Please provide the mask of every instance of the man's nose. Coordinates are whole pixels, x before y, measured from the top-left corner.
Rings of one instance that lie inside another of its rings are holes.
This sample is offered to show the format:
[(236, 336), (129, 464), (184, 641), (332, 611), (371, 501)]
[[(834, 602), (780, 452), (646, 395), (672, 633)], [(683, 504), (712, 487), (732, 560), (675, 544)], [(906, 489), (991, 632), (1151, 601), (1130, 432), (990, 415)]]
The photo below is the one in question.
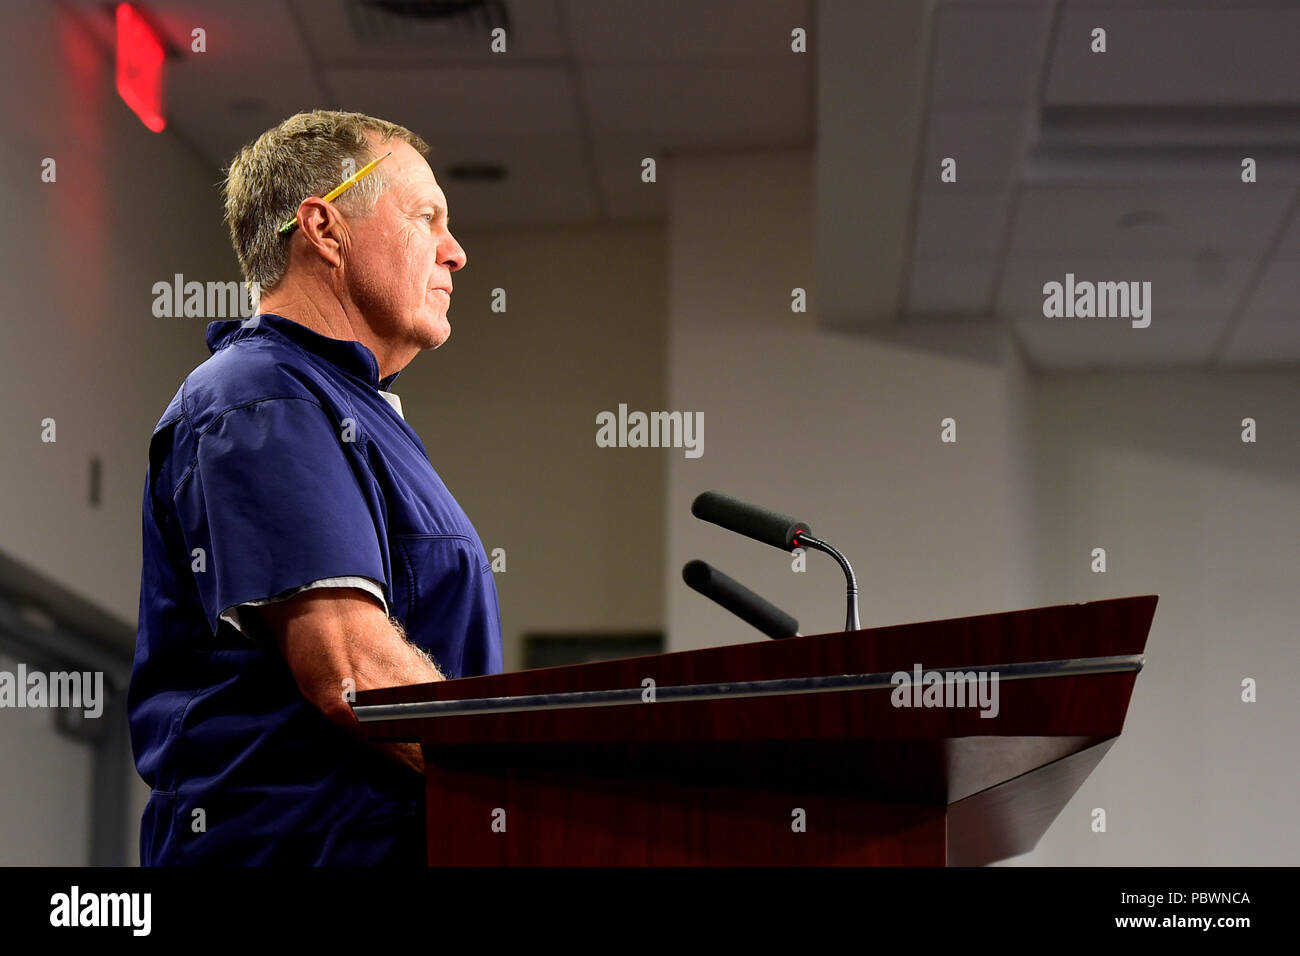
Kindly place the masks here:
[(443, 252), (440, 261), (448, 266), (450, 271), (454, 272), (464, 268), (467, 263), (467, 255), (464, 249), (448, 231), (447, 236), (447, 247)]

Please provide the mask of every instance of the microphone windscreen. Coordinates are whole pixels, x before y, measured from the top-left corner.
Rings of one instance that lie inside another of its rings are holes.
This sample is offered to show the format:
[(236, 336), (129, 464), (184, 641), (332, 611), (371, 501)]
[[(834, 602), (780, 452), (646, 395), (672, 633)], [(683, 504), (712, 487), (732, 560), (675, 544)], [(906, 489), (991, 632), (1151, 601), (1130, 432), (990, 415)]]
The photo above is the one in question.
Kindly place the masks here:
[(692, 560), (683, 567), (682, 576), (687, 585), (727, 609), (771, 638), (778, 639), (797, 636), (799, 628), (797, 620), (725, 574), (700, 560)]
[(809, 525), (794, 518), (752, 505), (717, 491), (708, 491), (697, 496), (692, 505), (692, 514), (696, 517), (787, 551), (791, 551), (798, 546), (795, 536), (798, 532), (812, 533)]

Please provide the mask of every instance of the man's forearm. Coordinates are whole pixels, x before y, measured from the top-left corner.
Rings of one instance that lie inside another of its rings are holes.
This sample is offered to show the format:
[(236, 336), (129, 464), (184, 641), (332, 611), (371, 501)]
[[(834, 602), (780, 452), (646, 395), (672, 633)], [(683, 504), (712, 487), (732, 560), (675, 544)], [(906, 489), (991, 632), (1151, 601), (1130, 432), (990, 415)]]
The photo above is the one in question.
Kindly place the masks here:
[[(356, 691), (444, 680), (445, 678), (430, 655), (406, 639), (404, 630), (399, 622), (389, 620), (398, 643), (391, 645), (394, 652), (394, 659), (384, 673), (372, 673), (368, 667), (365, 678), (356, 678), (352, 689)], [(367, 743), (418, 773), (423, 774), (424, 764), (421, 747), (415, 743), (376, 742), (367, 739)], [(348, 725), (357, 735), (364, 736), (348, 701)]]
[[(357, 691), (438, 681), (446, 679), (430, 655), (407, 640), (401, 624), (389, 618), (364, 592), (325, 588), (307, 592), (282, 604), (265, 605), (259, 609), (276, 640), (304, 696), (328, 718), (357, 739), (366, 739), (351, 706)], [(366, 742), (419, 773), (424, 771), (419, 745)]]
[[(444, 680), (445, 678), (430, 655), (422, 649), (407, 640), (402, 625), (393, 619), (392, 626), (406, 648), (412, 652), (418, 660), (406, 662), (402, 670), (403, 675), (414, 679), (399, 680), (381, 686), (396, 686), (400, 684), (421, 683)], [(394, 759), (423, 775), (425, 769), (421, 746), (414, 743), (386, 743), (367, 741)], [(375, 688), (357, 686), (358, 690)]]

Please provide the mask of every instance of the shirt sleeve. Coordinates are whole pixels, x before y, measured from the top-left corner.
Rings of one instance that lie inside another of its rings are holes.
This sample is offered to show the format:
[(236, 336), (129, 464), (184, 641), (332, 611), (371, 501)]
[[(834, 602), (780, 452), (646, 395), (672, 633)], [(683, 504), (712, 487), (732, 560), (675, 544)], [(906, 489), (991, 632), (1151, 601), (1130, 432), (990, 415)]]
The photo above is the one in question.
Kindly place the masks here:
[(284, 599), (300, 588), (325, 579), (356, 577), (376, 582), (388, 581), (372, 488), (358, 477), (369, 478), (345, 431), (320, 405), (302, 398), (276, 398), (227, 410), (196, 439), (196, 462), (176, 490), (174, 501), (204, 613), (214, 634), (222, 614), (241, 605)]
[(222, 611), (219, 617), (241, 633), (247, 634), (240, 616), (241, 608), (258, 607), (286, 600), (304, 591), (320, 588), (356, 588), (370, 594), (378, 600), (385, 613), (388, 614), (388, 604), (381, 584), (366, 578), (354, 576), (345, 576), (318, 580), (290, 591), (277, 597), (254, 600)]

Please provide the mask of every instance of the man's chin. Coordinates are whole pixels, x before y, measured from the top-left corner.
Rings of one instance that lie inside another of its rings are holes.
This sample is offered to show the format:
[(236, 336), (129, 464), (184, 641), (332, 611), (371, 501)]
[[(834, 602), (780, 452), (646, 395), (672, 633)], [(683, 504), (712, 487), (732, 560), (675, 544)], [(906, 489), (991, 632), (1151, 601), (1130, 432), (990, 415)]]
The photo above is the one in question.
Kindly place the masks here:
[(448, 340), (451, 334), (451, 325), (447, 319), (439, 317), (427, 322), (422, 322), (417, 325), (418, 342), (422, 350), (429, 350), (438, 348)]
[(449, 322), (444, 320), (436, 330), (434, 335), (431, 339), (431, 344), (425, 348), (435, 349), (443, 345), (451, 337), (451, 326)]

